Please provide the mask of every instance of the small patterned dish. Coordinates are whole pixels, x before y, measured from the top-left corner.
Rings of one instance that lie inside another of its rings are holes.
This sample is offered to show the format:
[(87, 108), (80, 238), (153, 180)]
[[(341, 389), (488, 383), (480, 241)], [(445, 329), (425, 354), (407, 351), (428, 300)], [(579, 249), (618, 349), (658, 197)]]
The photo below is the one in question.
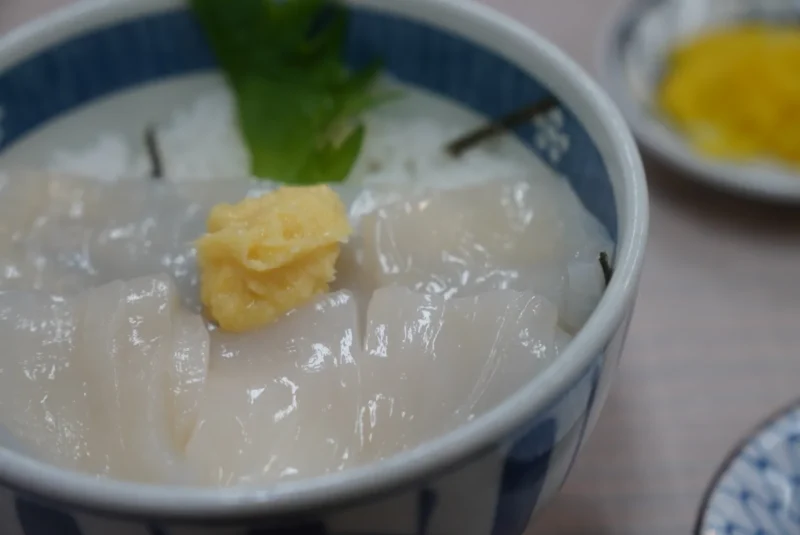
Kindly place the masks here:
[(717, 473), (708, 490), (701, 506), (694, 535), (800, 535), (800, 402), (795, 402), (790, 408), (781, 410), (778, 414), (770, 418), (734, 449)]
[(680, 135), (660, 118), (654, 108), (653, 97), (657, 83), (662, 75), (664, 62), (675, 43), (705, 29), (745, 20), (792, 21), (800, 18), (800, 3), (796, 0), (628, 0), (612, 20), (599, 51), (598, 66), (604, 85), (623, 112), (639, 142), (647, 151), (686, 173), (689, 177), (713, 187), (751, 197), (788, 203), (800, 203), (800, 175), (777, 165), (764, 163), (736, 164), (715, 160), (699, 155), (686, 144)]

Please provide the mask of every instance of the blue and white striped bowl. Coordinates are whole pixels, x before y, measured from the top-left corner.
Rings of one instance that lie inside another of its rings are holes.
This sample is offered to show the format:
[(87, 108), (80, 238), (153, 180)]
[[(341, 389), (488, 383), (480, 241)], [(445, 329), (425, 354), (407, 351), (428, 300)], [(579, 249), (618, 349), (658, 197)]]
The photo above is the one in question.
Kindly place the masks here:
[(721, 466), (711, 484), (701, 507), (695, 531), (696, 535), (800, 535), (800, 404), (796, 403), (770, 418), (736, 447)]
[[(636, 146), (620, 114), (596, 85), (568, 57), (521, 25), (469, 0), (350, 0), (352, 15), (346, 55), (348, 62), (357, 66), (379, 55), (393, 76), (450, 98), (484, 115), (498, 115), (551, 93), (563, 104), (549, 125), (529, 124), (516, 133), (545, 163), (567, 176), (586, 206), (606, 225), (617, 244), (615, 276), (595, 313), (558, 361), (492, 412), (447, 435), (389, 459), (351, 471), (261, 489), (243, 488), (209, 489), (154, 486), (103, 480), (50, 467), (10, 451), (0, 450), (0, 531), (5, 535), (167, 535), (366, 534), (521, 535), (535, 510), (560, 488), (602, 406), (619, 359), (634, 304), (646, 240), (648, 208), (643, 169)], [(0, 108), (2, 112), (0, 152), (62, 114), (120, 90), (160, 79), (214, 69), (213, 58), (198, 26), (179, 0), (95, 0), (81, 3), (22, 28), (0, 41)]]

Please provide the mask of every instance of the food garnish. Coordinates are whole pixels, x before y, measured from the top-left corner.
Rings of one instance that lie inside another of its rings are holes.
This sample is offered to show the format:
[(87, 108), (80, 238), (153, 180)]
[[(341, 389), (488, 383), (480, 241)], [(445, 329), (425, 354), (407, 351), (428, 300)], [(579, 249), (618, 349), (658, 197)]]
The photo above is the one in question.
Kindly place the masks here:
[(372, 87), (381, 70), (378, 63), (357, 71), (350, 71), (342, 60), (349, 16), (343, 7), (326, 0), (191, 0), (190, 5), (205, 31), (220, 66), (234, 92), (241, 132), (251, 155), (251, 171), (254, 176), (288, 183), (305, 184), (344, 181), (360, 153), (366, 129), (358, 115), (385, 101), (394, 95), (377, 91)]

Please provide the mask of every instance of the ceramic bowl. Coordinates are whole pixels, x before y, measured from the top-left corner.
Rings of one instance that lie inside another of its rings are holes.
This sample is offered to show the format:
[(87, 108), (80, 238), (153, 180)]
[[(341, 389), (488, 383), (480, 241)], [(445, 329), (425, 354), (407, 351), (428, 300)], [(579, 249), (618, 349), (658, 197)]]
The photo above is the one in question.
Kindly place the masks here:
[[(521, 535), (532, 516), (561, 486), (599, 413), (618, 362), (633, 309), (646, 241), (648, 206), (643, 170), (635, 143), (618, 111), (604, 93), (564, 54), (520, 24), (475, 3), (455, 0), (354, 0), (346, 4), (352, 15), (346, 50), (347, 62), (358, 66), (379, 55), (392, 75), (404, 82), (420, 86), (489, 117), (500, 114), (552, 93), (562, 104), (545, 119), (518, 128), (517, 135), (543, 162), (568, 178), (587, 207), (606, 225), (617, 244), (615, 274), (595, 313), (558, 361), (494, 410), (451, 433), (385, 460), (350, 471), (263, 488), (188, 488), (145, 485), (99, 479), (58, 469), (11, 451), (0, 450), (0, 519), (3, 535), (107, 535), (370, 534)], [(213, 57), (194, 19), (179, 0), (96, 0), (77, 4), (17, 30), (0, 41), (0, 105), (3, 111), (0, 156), (64, 114), (96, 105), (104, 97), (131, 88), (214, 69)], [(141, 110), (116, 110), (120, 124)]]
[(800, 202), (800, 173), (769, 163), (738, 164), (705, 157), (695, 152), (655, 109), (654, 95), (670, 51), (681, 40), (707, 29), (746, 20), (783, 21), (796, 20), (800, 14), (800, 4), (793, 0), (628, 0), (615, 15), (604, 33), (598, 61), (603, 84), (624, 114), (638, 140), (646, 150), (681, 171), (688, 177), (710, 186), (753, 198), (794, 204)]
[(703, 501), (695, 530), (695, 535), (800, 535), (800, 404), (796, 403), (769, 418), (732, 450), (716, 474)]

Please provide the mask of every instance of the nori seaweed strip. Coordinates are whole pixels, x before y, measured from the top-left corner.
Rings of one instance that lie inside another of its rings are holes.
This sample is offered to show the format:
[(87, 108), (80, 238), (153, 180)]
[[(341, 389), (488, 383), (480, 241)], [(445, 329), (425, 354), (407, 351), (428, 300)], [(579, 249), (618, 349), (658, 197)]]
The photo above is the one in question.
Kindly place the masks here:
[(601, 252), (599, 255), (599, 262), (602, 269), (606, 285), (607, 286), (610, 282), (614, 271), (610, 264), (608, 256), (606, 252)]
[(470, 148), (487, 139), (503, 133), (526, 122), (558, 105), (558, 101), (553, 97), (547, 97), (532, 104), (516, 110), (456, 139), (445, 146), (445, 150), (453, 157), (457, 157)]
[(158, 144), (157, 135), (155, 127), (150, 126), (146, 128), (144, 136), (146, 149), (151, 163), (151, 178), (158, 180), (163, 178), (163, 166)]

